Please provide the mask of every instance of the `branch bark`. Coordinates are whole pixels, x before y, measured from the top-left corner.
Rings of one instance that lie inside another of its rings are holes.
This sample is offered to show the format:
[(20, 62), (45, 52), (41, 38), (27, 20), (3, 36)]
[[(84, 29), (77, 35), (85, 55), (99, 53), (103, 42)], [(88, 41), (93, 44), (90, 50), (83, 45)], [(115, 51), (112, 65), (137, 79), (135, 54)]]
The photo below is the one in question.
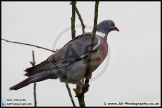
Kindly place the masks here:
[[(34, 105), (36, 108), (37, 104), (36, 93), (36, 82), (34, 82), (34, 89), (33, 87), (34, 95)], [(34, 67), (36, 63), (35, 60), (34, 51), (32, 51), (33, 62), (30, 62), (33, 67)]]
[(72, 7), (72, 12), (71, 23), (71, 27), (72, 39), (75, 38), (75, 31), (76, 33), (75, 28), (75, 11), (76, 5), (76, 1), (71, 1)]
[(83, 22), (83, 20), (79, 11), (77, 7), (76, 8), (76, 12), (81, 23), (82, 27), (82, 32), (85, 33), (85, 26)]
[(70, 99), (74, 107), (76, 107), (75, 103), (73, 98), (68, 84), (66, 83), (64, 84), (66, 85), (70, 98)]
[(42, 47), (39, 46), (26, 43), (18, 42), (11, 41), (1, 38), (1, 40), (3, 40), (7, 42), (12, 43), (20, 44), (30, 46), (36, 47), (42, 49), (53, 52), (55, 52), (55, 51)]

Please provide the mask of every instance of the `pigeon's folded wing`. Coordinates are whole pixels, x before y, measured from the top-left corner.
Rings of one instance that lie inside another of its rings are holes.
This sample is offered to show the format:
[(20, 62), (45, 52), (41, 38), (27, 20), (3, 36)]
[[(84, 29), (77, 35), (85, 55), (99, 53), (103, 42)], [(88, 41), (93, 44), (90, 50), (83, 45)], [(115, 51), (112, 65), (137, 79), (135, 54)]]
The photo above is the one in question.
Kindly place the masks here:
[[(70, 41), (59, 50), (49, 57), (44, 61), (37, 65), (33, 67), (28, 68), (25, 70), (23, 70), (27, 73), (24, 75), (29, 76), (48, 70), (51, 70), (63, 67), (70, 64), (78, 61), (81, 60), (89, 55), (90, 50), (92, 41), (92, 34), (90, 33), (85, 33), (83, 34), (78, 36)], [(98, 48), (100, 44), (100, 39), (96, 36), (93, 42), (93, 51), (96, 51)]]

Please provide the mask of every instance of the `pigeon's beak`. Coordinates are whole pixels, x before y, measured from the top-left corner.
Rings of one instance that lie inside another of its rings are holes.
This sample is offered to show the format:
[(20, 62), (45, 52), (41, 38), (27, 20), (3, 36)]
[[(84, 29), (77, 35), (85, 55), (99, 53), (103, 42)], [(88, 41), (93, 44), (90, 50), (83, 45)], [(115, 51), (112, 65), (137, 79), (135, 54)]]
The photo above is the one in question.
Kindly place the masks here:
[(114, 27), (114, 31), (115, 30), (119, 32), (119, 29), (116, 27)]

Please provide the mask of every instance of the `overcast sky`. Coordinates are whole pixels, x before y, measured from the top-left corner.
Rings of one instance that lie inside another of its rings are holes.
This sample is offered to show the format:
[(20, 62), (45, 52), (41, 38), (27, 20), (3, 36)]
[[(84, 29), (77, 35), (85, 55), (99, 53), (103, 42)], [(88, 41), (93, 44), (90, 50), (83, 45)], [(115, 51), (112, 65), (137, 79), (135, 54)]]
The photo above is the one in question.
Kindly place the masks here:
[[(160, 2), (99, 2), (98, 23), (104, 20), (109, 19), (113, 20), (118, 28), (120, 29), (120, 33), (114, 31), (108, 34), (109, 55), (99, 68), (92, 74), (93, 79), (90, 83), (89, 91), (85, 95), (85, 102), (87, 106), (108, 106), (103, 104), (105, 102), (109, 103), (132, 102), (160, 103)], [(10, 40), (38, 45), (46, 48), (55, 50), (57, 48), (59, 49), (71, 39), (71, 32), (69, 28), (71, 25), (71, 6), (69, 2), (2, 2), (1, 8), (2, 10), (2, 38)], [(24, 72), (23, 70), (31, 66), (30, 61), (32, 61), (32, 49), (35, 53), (35, 59), (37, 64), (43, 61), (52, 54), (51, 52), (33, 47), (5, 42), (1, 40), (2, 44), (2, 98), (11, 99), (26, 99), (25, 103), (32, 103), (32, 107), (34, 105), (33, 90), (33, 83), (17, 91), (9, 91), (9, 87), (10, 87), (25, 79)], [(67, 90), (64, 83), (60, 83), (59, 79), (55, 80), (50, 79), (37, 83), (37, 100), (38, 106), (72, 106)], [(86, 26), (86, 32), (90, 32), (93, 25), (94, 13), (94, 2), (77, 2), (77, 6), (80, 12)], [(82, 32), (79, 19), (76, 15), (76, 25), (78, 25), (76, 29), (76, 35), (80, 35)], [(76, 106), (79, 106), (78, 101), (73, 90), (76, 86), (69, 83)], [(105, 71), (102, 71), (104, 67)], [(102, 72), (103, 74), (98, 76)]]

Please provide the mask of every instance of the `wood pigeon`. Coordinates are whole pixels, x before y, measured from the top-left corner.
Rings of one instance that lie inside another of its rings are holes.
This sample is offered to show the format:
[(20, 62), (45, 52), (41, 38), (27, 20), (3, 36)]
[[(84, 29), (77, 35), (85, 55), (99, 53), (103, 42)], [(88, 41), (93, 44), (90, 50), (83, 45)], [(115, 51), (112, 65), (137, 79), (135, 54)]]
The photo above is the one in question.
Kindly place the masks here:
[[(81, 79), (89, 77), (89, 75), (86, 75), (86, 69), (89, 61), (89, 56), (91, 47), (92, 39), (92, 33), (94, 32), (87, 32), (76, 37), (63, 46), (63, 47), (52, 55), (50, 56), (44, 61), (37, 65), (33, 67), (28, 68), (23, 71), (27, 72), (25, 74), (28, 78), (17, 84), (9, 88), (11, 90), (17, 90), (30, 84), (36, 82), (42, 81), (48, 79), (55, 79), (59, 78), (61, 82), (71, 83), (73, 84), (82, 85), (83, 83)], [(114, 30), (119, 31), (119, 30), (116, 26), (115, 28), (115, 23), (111, 20), (104, 20), (97, 25), (97, 28), (96, 35), (93, 42), (93, 49), (91, 55), (91, 63), (90, 72), (91, 72), (95, 71), (98, 67), (104, 60), (106, 57), (108, 53), (108, 49), (107, 38), (108, 33)]]

